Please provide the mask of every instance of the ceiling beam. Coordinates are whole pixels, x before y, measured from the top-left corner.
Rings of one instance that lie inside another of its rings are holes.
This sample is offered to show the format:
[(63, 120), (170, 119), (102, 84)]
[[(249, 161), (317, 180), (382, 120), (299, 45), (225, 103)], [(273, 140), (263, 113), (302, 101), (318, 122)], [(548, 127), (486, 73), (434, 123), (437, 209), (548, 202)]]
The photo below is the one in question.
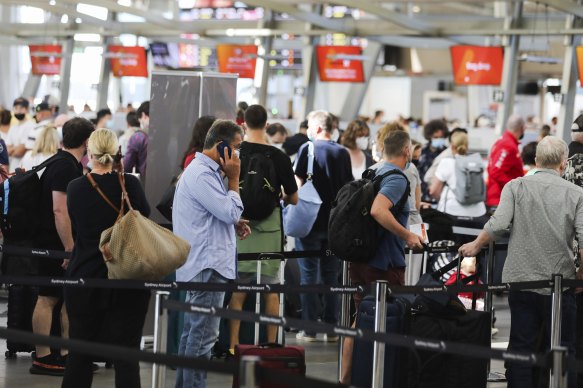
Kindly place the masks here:
[(549, 6), (557, 10), (583, 18), (583, 6), (570, 0), (538, 0), (538, 3), (544, 4)]
[(421, 32), (430, 35), (434, 35), (437, 33), (437, 29), (428, 24), (412, 18), (407, 15), (402, 13), (398, 13), (386, 8), (379, 4), (376, 4), (365, 1), (358, 2), (358, 4), (355, 4), (354, 0), (334, 0), (334, 4), (343, 5), (349, 7), (356, 7), (361, 10), (367, 12), (376, 16), (383, 20), (388, 21), (405, 28)]

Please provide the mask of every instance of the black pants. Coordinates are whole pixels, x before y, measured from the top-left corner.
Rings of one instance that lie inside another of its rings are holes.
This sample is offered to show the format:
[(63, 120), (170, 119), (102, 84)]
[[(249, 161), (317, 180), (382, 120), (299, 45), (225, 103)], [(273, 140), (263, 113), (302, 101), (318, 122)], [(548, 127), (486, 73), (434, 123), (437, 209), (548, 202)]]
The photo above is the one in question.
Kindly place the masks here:
[[(69, 317), (69, 334), (71, 339), (83, 340), (110, 344), (138, 349), (140, 344), (143, 326), (148, 307), (150, 296), (150, 291), (132, 290), (77, 290), (65, 291), (65, 299)], [(80, 388), (91, 387), (93, 375), (92, 370), (92, 364), (94, 357), (70, 351), (61, 388)], [(135, 361), (116, 360), (112, 354), (115, 371), (115, 388), (140, 388), (139, 362)], [(104, 310), (101, 306), (108, 306)]]

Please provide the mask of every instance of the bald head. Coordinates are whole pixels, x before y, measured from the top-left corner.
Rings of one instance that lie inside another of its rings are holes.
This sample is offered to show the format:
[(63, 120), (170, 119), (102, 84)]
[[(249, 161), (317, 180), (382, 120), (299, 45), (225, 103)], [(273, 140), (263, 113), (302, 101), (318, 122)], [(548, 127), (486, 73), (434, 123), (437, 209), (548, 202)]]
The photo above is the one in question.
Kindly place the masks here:
[(521, 135), (524, 131), (525, 127), (525, 122), (523, 118), (519, 115), (515, 114), (510, 116), (507, 122), (506, 129), (512, 133)]

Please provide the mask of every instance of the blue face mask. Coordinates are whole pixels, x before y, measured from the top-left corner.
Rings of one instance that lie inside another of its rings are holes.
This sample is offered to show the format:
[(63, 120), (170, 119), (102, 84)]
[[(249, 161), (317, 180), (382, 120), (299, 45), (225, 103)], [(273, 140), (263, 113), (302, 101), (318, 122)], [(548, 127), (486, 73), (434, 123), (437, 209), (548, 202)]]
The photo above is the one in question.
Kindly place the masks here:
[(446, 145), (446, 139), (444, 138), (435, 138), (431, 139), (431, 146), (436, 149), (444, 148)]

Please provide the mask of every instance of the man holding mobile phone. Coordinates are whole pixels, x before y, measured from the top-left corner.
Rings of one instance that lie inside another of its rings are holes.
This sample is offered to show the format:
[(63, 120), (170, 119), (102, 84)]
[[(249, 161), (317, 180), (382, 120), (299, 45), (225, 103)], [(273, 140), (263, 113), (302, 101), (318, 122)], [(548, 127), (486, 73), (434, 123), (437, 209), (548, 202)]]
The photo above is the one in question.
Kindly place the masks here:
[[(233, 122), (225, 120), (216, 120), (207, 135), (202, 153), (197, 153), (195, 159), (185, 170), (177, 185), (173, 209), (173, 221), (174, 233), (188, 241), (192, 246), (186, 263), (176, 271), (176, 281), (212, 283), (225, 283), (236, 278), (236, 238), (245, 239), (250, 233), (248, 221), (241, 219), (243, 206), (239, 193), (240, 160), (238, 150), (242, 142), (243, 133), (241, 128)], [(210, 358), (212, 348), (218, 336), (220, 318), (203, 314), (185, 313), (184, 326), (179, 348), (179, 355), (184, 356)], [(206, 387), (206, 371), (178, 368), (176, 382), (176, 388)], [(225, 292), (188, 291), (186, 299), (187, 303), (222, 308)], [(228, 179), (228, 188), (223, 183), (221, 170)]]

